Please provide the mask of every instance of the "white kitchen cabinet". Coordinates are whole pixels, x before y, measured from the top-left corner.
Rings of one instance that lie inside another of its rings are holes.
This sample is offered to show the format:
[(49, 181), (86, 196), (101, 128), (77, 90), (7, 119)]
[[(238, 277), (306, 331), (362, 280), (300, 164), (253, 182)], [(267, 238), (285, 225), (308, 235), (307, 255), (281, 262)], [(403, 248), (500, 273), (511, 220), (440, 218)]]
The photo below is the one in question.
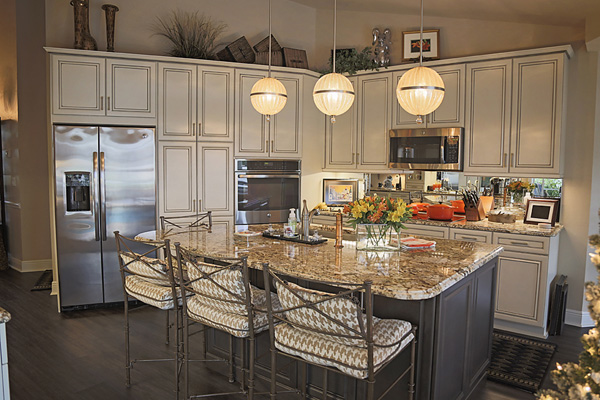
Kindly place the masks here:
[(232, 216), (234, 212), (233, 166), (233, 151), (231, 143), (164, 141), (159, 141), (159, 166), (158, 170), (159, 198), (159, 213), (163, 216), (176, 216), (192, 214), (197, 211), (201, 212), (212, 211), (214, 216)]
[[(444, 82), (445, 88), (444, 98), (440, 106), (433, 112), (425, 116), (422, 124), (417, 124), (415, 115), (410, 114), (403, 109), (397, 101), (394, 102), (392, 128), (397, 129), (405, 128), (444, 127), (464, 127), (464, 121), (465, 78), (465, 64), (457, 64), (453, 65), (433, 67), (434, 70), (437, 71)], [(399, 80), (410, 68), (394, 72), (393, 77), (393, 97), (396, 101), (396, 88)]]
[(465, 143), (464, 172), (480, 171), (492, 174), (508, 173), (508, 160), (510, 141), (510, 120), (512, 69), (512, 60), (498, 60), (494, 61), (478, 62), (467, 65)]
[(534, 175), (539, 174), (559, 175), (561, 173), (560, 164), (563, 103), (564, 61), (565, 55), (561, 54), (547, 56), (533, 56), (513, 59), (512, 117), (511, 132), (511, 150), (509, 172)]
[(302, 128), (301, 124), (303, 76), (289, 73), (273, 73), (272, 76), (280, 80), (286, 88), (288, 96), (284, 109), (279, 113), (271, 117), (269, 122), (266, 117), (255, 110), (250, 101), (250, 95), (253, 85), (259, 80), (268, 75), (263, 71), (236, 69), (236, 102), (235, 107), (236, 113), (235, 118), (236, 124), (235, 157), (278, 158), (301, 158), (302, 152)]
[(355, 102), (346, 113), (336, 117), (336, 122), (332, 123), (329, 117), (326, 121), (326, 160), (325, 165), (327, 169), (374, 171), (388, 169), (389, 137), (390, 121), (392, 109), (392, 73), (369, 75), (349, 78), (356, 91)]
[(175, 216), (188, 215), (196, 212), (196, 198), (197, 188), (196, 165), (196, 144), (184, 142), (159, 141), (157, 154), (158, 156), (158, 192), (159, 214), (162, 216)]
[(198, 167), (197, 174), (199, 178), (198, 183), (198, 199), (200, 211), (204, 212), (208, 211), (212, 211), (213, 215), (217, 216), (221, 215), (230, 216), (234, 215), (234, 176), (233, 145), (230, 143), (217, 143), (199, 142), (197, 150)]
[(484, 243), (492, 243), (492, 232), (467, 229), (454, 228), (450, 228), (450, 239), (456, 240), (477, 242)]
[(213, 217), (212, 220), (213, 227), (223, 227), (227, 230), (232, 229), (234, 226), (234, 217), (228, 217), (216, 216), (218, 217)]
[(52, 114), (82, 115), (93, 116), (114, 116), (152, 118), (156, 118), (156, 63), (139, 60), (130, 60), (53, 54), (51, 58), (52, 67)]
[(449, 228), (445, 227), (437, 226), (433, 226), (421, 224), (412, 224), (408, 223), (404, 223), (405, 229), (403, 229), (401, 233), (409, 235), (415, 235), (428, 237), (442, 239), (448, 239), (450, 234), (449, 232)]
[(552, 237), (545, 237), (493, 232), (493, 243), (504, 247), (504, 252), (498, 257), (497, 290), (494, 324), (495, 328), (538, 337), (547, 337), (547, 323), (549, 308), (549, 298), (551, 290), (551, 284), (557, 273), (557, 258), (559, 241), (558, 236)]
[(158, 67), (158, 134), (159, 140), (185, 140), (194, 141), (197, 135), (201, 141), (233, 141), (233, 103), (234, 99), (233, 80), (233, 69), (227, 68), (198, 66), (191, 64), (180, 64), (160, 63)]
[(565, 80), (565, 53), (554, 54), (493, 61), (478, 62), (467, 65), (467, 81), (464, 173), (488, 175), (507, 174), (526, 177), (530, 176), (559, 177), (562, 172), (560, 162), (563, 125), (563, 88)]

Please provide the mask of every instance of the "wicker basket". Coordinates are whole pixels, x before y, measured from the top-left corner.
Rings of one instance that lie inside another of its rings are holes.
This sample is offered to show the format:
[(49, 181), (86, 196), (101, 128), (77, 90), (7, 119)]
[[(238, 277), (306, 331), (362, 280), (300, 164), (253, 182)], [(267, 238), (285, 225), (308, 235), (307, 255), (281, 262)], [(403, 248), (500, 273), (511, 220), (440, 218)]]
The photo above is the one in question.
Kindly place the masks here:
[(217, 53), (218, 59), (222, 61), (231, 61), (245, 63), (255, 63), (255, 55), (254, 51), (248, 42), (244, 35), (238, 39), (228, 45), (222, 50)]
[[(283, 57), (283, 52), (281, 51), (273, 51), (272, 54), (271, 65), (276, 66), (284, 66)], [(268, 58), (269, 54), (268, 50), (263, 52), (258, 52), (256, 55), (256, 61), (254, 61), (258, 64), (268, 65)]]
[[(254, 46), (253, 47), (256, 52), (256, 53), (265, 52), (268, 54), (269, 48), (269, 38), (267, 35), (267, 37), (259, 42)], [(281, 46), (279, 44), (273, 35), (271, 35), (272, 40), (271, 41), (271, 51), (274, 52), (278, 52), (282, 50)]]
[(301, 68), (308, 69), (308, 64), (306, 52), (305, 50), (287, 48), (283, 48), (283, 54), (284, 62), (286, 67)]

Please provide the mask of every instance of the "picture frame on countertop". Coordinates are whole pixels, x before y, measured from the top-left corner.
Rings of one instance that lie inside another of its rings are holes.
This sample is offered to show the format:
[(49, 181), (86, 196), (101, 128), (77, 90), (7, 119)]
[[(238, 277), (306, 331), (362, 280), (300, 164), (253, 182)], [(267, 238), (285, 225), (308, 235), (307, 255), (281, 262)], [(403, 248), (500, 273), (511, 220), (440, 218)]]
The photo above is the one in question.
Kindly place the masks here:
[(558, 212), (558, 199), (528, 199), (527, 203), (526, 212), (524, 218), (524, 223), (529, 224), (549, 223), (551, 226), (555, 226)]
[[(403, 61), (417, 61), (420, 56), (420, 31), (407, 31), (402, 33), (403, 55)], [(439, 59), (440, 57), (439, 45), (440, 41), (440, 29), (435, 29), (433, 30), (423, 30), (423, 59), (432, 60)]]
[(357, 200), (358, 196), (358, 179), (323, 179), (323, 200), (327, 206), (343, 206)]

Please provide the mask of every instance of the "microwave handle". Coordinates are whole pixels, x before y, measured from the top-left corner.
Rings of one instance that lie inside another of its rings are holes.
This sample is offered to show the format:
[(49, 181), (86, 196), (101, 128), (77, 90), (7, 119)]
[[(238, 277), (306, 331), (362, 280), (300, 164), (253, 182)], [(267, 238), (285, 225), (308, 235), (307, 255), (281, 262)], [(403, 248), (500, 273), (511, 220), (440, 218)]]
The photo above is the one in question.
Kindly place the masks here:
[(444, 146), (443, 143), (440, 147), (440, 162), (441, 164), (445, 164), (444, 150)]
[(237, 176), (240, 178), (300, 178), (300, 176), (298, 175), (287, 175), (267, 174), (241, 174)]

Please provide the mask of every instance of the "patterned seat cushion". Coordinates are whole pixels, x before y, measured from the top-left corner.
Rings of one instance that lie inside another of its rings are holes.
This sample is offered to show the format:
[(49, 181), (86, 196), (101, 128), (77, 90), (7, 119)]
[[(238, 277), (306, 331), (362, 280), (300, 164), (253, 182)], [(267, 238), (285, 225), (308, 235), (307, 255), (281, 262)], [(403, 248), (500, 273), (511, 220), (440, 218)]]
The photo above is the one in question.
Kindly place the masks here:
[[(249, 333), (249, 319), (246, 313), (240, 314), (225, 312), (219, 308), (212, 307), (213, 301), (208, 301), (202, 296), (195, 295), (187, 299), (187, 312), (189, 317), (201, 323), (227, 332), (236, 337), (247, 337)], [(253, 321), (255, 334), (268, 329), (268, 320), (266, 310), (267, 301), (265, 291), (251, 285), (251, 293), (252, 303), (256, 306), (256, 310)], [(275, 310), (280, 310), (281, 306), (276, 294), (272, 293), (271, 296), (272, 305)]]
[(158, 284), (156, 285), (170, 286), (168, 275), (167, 276), (168, 266), (164, 261), (154, 258), (147, 257), (136, 254), (122, 253), (119, 254), (125, 267), (134, 274), (151, 283)]
[[(317, 309), (324, 313), (326, 317), (315, 310), (307, 307), (303, 307), (286, 312), (286, 319), (308, 329), (321, 331), (325, 339), (348, 345), (366, 346), (366, 342), (360, 338), (350, 338), (328, 335), (332, 334), (352, 336), (359, 336), (358, 331), (366, 334), (363, 328), (365, 324), (365, 318), (357, 302), (345, 297), (339, 297), (314, 305)], [(292, 283), (283, 284), (276, 282), (277, 291), (284, 310), (306, 304), (293, 293), (296, 293), (306, 301), (311, 302), (321, 301), (333, 296), (333, 294), (304, 288)], [(359, 316), (363, 319), (359, 323)]]
[[(315, 334), (305, 330), (296, 328), (286, 323), (281, 323), (275, 327), (275, 345), (279, 350), (302, 358), (313, 363), (336, 368), (348, 375), (361, 379), (367, 378), (368, 372), (368, 357), (367, 348), (343, 344), (339, 342), (325, 339), (323, 335)], [(414, 335), (410, 334), (399, 344), (388, 347), (378, 347), (392, 344), (401, 340), (402, 336), (408, 333), (412, 327), (410, 323), (402, 320), (380, 319), (374, 317), (374, 325), (373, 329), (374, 339), (374, 365), (376, 371), (388, 360), (394, 357), (413, 339)]]
[[(241, 270), (223, 269), (224, 267), (202, 262), (192, 263), (187, 262), (187, 267), (189, 278), (191, 281), (191, 285), (196, 294), (203, 297), (202, 303), (210, 304), (211, 307), (226, 313), (230, 313), (242, 315), (246, 315), (245, 296), (245, 289)], [(208, 278), (202, 278), (202, 273), (209, 274), (214, 273)], [(221, 269), (222, 271), (212, 273)]]
[[(149, 281), (144, 278), (134, 275), (128, 275), (125, 280), (125, 287), (128, 294), (133, 297), (145, 303), (163, 310), (172, 309), (174, 304), (173, 299), (172, 290), (170, 286), (158, 285)], [(179, 305), (182, 305), (181, 295), (181, 291), (179, 287), (177, 287), (177, 293)]]

